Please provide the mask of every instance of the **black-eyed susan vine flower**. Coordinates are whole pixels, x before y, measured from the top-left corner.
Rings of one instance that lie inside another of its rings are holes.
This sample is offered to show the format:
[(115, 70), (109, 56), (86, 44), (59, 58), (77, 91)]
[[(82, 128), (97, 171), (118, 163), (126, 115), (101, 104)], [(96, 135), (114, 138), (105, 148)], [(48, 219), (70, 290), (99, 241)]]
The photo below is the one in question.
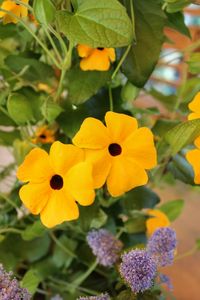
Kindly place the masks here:
[[(193, 100), (188, 104), (189, 109), (193, 112), (188, 115), (188, 120), (191, 120), (200, 118), (200, 92), (198, 92), (195, 96)], [(200, 137), (197, 137), (194, 142), (194, 143), (199, 149), (200, 145)]]
[(80, 68), (84, 71), (92, 70), (105, 71), (109, 70), (111, 63), (115, 61), (116, 57), (115, 56), (115, 52), (114, 48), (101, 48), (103, 47), (96, 48), (92, 48), (86, 45), (78, 45), (77, 48), (78, 53), (81, 58), (82, 58), (80, 62)]
[(53, 129), (48, 128), (48, 126), (46, 125), (43, 126), (39, 127), (36, 130), (35, 135), (34, 133), (34, 138), (32, 138), (32, 142), (36, 144), (40, 143), (43, 144), (47, 144), (55, 142), (56, 136), (55, 136), (57, 128)]
[(27, 183), (20, 190), (20, 197), (25, 206), (34, 214), (40, 214), (41, 220), (44, 225), (49, 228), (58, 225), (65, 221), (73, 220), (79, 218), (79, 211), (77, 203), (84, 206), (91, 205), (93, 202), (95, 197), (95, 193), (93, 188), (92, 167), (88, 162), (84, 162), (84, 151), (72, 145), (65, 145), (57, 141), (51, 145), (49, 156), (45, 150), (38, 148), (33, 149), (26, 157), (22, 165), (18, 168), (17, 175), (18, 179)]
[[(14, 15), (19, 18), (26, 17), (28, 14), (28, 8), (23, 5), (18, 4), (14, 1), (8, 0), (4, 0), (0, 7), (0, 8), (10, 12)], [(3, 20), (3, 24), (14, 23), (18, 23), (18, 19), (11, 15), (3, 11), (0, 11), (0, 18), (4, 19)], [(28, 4), (29, 0), (21, 0), (24, 4)]]
[(79, 147), (85, 149), (86, 160), (93, 164), (93, 175), (95, 188), (101, 188), (106, 181), (109, 193), (113, 196), (119, 196), (135, 187), (147, 184), (148, 178), (146, 171), (156, 166), (157, 160), (156, 150), (154, 144), (152, 131), (145, 127), (138, 128), (138, 124), (136, 119), (128, 115), (111, 112), (106, 112), (105, 119), (106, 126), (99, 120), (90, 117), (85, 119), (80, 129), (73, 139), (74, 144)]
[(148, 209), (146, 212), (149, 217), (146, 222), (147, 233), (150, 237), (158, 228), (164, 227), (168, 227), (170, 226), (170, 222), (167, 216), (161, 211), (157, 209)]

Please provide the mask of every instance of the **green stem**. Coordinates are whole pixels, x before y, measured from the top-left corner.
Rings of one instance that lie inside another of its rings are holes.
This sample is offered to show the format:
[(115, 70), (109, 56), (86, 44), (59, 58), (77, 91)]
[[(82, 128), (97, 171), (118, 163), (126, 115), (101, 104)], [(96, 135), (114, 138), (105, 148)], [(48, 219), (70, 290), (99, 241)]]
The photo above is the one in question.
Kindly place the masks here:
[(60, 62), (62, 61), (62, 59), (58, 50), (50, 34), (49, 33), (47, 28), (45, 27), (44, 26), (44, 30), (53, 48), (55, 52), (55, 53), (57, 56)]
[(131, 15), (132, 25), (133, 35), (135, 38), (135, 17), (134, 13), (133, 0), (130, 0), (130, 5)]
[(16, 209), (19, 207), (10, 199), (5, 195), (1, 193), (0, 194), (0, 198), (2, 198), (3, 199), (13, 207)]
[(111, 79), (113, 80), (118, 72), (120, 68), (127, 56), (130, 50), (132, 45), (129, 45), (121, 58), (115, 70), (112, 75)]
[(62, 93), (63, 83), (65, 76), (65, 75), (67, 71), (71, 66), (71, 62), (73, 46), (70, 42), (69, 47), (69, 48), (65, 59), (63, 63), (62, 68), (60, 79), (57, 91), (55, 98), (55, 102), (57, 102), (60, 97), (61, 93)]
[(52, 34), (54, 34), (54, 35), (58, 40), (62, 49), (64, 56), (64, 58), (67, 54), (67, 48), (64, 41), (63, 40), (59, 33), (55, 30), (54, 29), (54, 28), (49, 25), (48, 26), (48, 27)]
[(0, 12), (1, 11), (5, 13), (18, 20), (20, 24), (22, 24), (24, 27), (33, 37), (43, 49), (51, 59), (54, 64), (60, 69), (61, 69), (61, 66), (60, 65), (52, 54), (43, 43), (37, 36), (26, 24), (23, 20), (11, 12), (7, 10), (0, 8)]
[(97, 260), (95, 260), (90, 266), (86, 272), (74, 281), (74, 283), (75, 287), (81, 285), (90, 275), (96, 268), (98, 264)]
[(112, 90), (111, 86), (108, 87), (109, 96), (110, 110), (111, 111), (113, 111), (113, 103)]
[(11, 233), (15, 233), (20, 234), (24, 231), (14, 228), (6, 228), (4, 229), (0, 229), (0, 234), (10, 232)]
[(176, 261), (181, 259), (192, 255), (198, 250), (196, 246), (194, 247), (190, 250), (184, 253), (179, 255), (177, 257), (176, 256), (174, 260)]
[(70, 250), (63, 245), (56, 237), (53, 232), (50, 231), (49, 234), (55, 243), (66, 253), (70, 256), (76, 258), (78, 257)]

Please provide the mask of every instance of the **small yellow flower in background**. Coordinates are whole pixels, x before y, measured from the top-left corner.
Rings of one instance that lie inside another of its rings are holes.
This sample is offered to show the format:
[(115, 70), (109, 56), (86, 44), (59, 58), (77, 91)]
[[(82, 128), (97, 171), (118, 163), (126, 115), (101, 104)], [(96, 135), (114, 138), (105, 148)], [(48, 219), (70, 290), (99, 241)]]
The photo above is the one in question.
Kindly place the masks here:
[[(186, 158), (191, 165), (192, 165), (194, 172), (194, 180), (195, 184), (200, 184), (200, 143), (198, 146), (196, 142), (197, 149), (195, 149), (191, 150), (186, 153)], [(199, 139), (200, 141), (200, 138), (198, 138)]]
[(37, 87), (39, 91), (43, 91), (49, 94), (53, 93), (54, 89), (48, 85), (44, 83), (39, 83), (37, 86)]
[(79, 56), (82, 58), (80, 64), (80, 68), (84, 71), (92, 70), (105, 71), (109, 70), (111, 62), (114, 62), (116, 58), (114, 48), (100, 48), (102, 47), (96, 48), (92, 48), (86, 45), (78, 45), (77, 48)]
[(45, 125), (37, 128), (33, 140), (32, 138), (32, 142), (36, 144), (39, 143), (44, 144), (53, 143), (55, 140), (56, 139), (55, 134), (57, 130), (57, 128), (55, 129), (49, 129), (47, 125)]
[(18, 179), (24, 182), (29, 182), (20, 189), (20, 197), (25, 206), (34, 214), (40, 214), (41, 220), (46, 227), (50, 228), (63, 222), (73, 220), (79, 218), (79, 210), (76, 201), (81, 205), (86, 206), (93, 204), (95, 193), (93, 188), (92, 167), (89, 163), (83, 161), (84, 159), (84, 151), (72, 145), (65, 145), (57, 141), (51, 146), (49, 156), (45, 150), (38, 148), (33, 149), (26, 157), (22, 165), (18, 168), (17, 175)]
[[(198, 92), (194, 98), (189, 104), (189, 106), (188, 104), (189, 109), (193, 112), (188, 115), (188, 120), (191, 120), (200, 118), (200, 92)], [(197, 137), (194, 142), (195, 145), (199, 148), (200, 148), (200, 137)]]
[[(0, 8), (8, 11), (15, 15), (19, 18), (25, 17), (28, 15), (28, 11), (27, 7), (18, 4), (13, 1), (9, 0), (4, 0), (0, 7)], [(5, 12), (0, 11), (0, 18), (3, 18), (3, 24), (14, 23), (18, 23), (18, 19), (13, 16), (12, 16)], [(22, 3), (28, 4), (29, 0), (21, 0)]]
[(170, 222), (167, 216), (161, 211), (157, 209), (149, 209), (145, 212), (147, 213), (149, 217), (146, 222), (147, 233), (149, 237), (150, 236), (154, 233), (154, 231), (161, 227), (168, 227), (170, 226)]
[(156, 166), (156, 151), (153, 140), (153, 134), (148, 128), (144, 127), (138, 128), (137, 120), (133, 117), (122, 114), (111, 112), (106, 112), (105, 119), (106, 127), (100, 120), (90, 117), (85, 119), (79, 131), (72, 140), (74, 144), (79, 147), (85, 149), (86, 160), (93, 164), (93, 172), (95, 188), (100, 188), (107, 182), (108, 191), (113, 196), (119, 196), (135, 187), (143, 185), (147, 183), (148, 177), (145, 169), (150, 169)]

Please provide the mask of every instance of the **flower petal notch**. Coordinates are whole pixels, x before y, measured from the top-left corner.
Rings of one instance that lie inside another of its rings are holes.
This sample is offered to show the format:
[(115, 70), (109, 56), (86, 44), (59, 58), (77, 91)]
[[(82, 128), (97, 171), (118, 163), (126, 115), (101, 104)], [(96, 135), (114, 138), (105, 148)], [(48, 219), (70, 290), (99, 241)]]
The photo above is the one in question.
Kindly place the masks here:
[[(18, 18), (27, 17), (28, 13), (28, 9), (26, 6), (27, 3), (28, 5), (29, 0), (22, 0), (20, 1), (26, 5), (14, 3), (16, 1), (6, 0), (1, 4), (0, 8), (6, 11), (0, 11), (0, 18), (4, 19), (3, 20), (3, 24), (13, 23), (15, 24), (19, 22)], [(7, 11), (9, 12), (6, 12)]]
[(95, 188), (101, 188), (106, 182), (109, 193), (113, 196), (116, 197), (121, 195), (135, 187), (147, 184), (148, 178), (146, 171), (156, 166), (157, 158), (152, 132), (148, 128), (144, 127), (138, 128), (137, 119), (127, 115), (111, 112), (106, 112), (105, 119), (106, 126), (98, 120), (94, 118), (86, 118), (82, 124), (80, 129), (73, 139), (73, 144), (85, 150), (86, 160), (93, 164), (93, 173)]
[(116, 57), (115, 56), (115, 52), (114, 48), (101, 48), (103, 47), (96, 48), (92, 48), (86, 45), (78, 45), (77, 48), (78, 53), (81, 58), (80, 65), (81, 70), (86, 71), (95, 71), (93, 70), (101, 71), (105, 71), (109, 70), (111, 63), (115, 61)]
[(79, 216), (79, 211), (77, 203), (87, 206), (93, 203), (95, 196), (93, 185), (92, 172), (92, 167), (90, 163), (84, 161), (84, 151), (72, 145), (65, 145), (57, 141), (52, 144), (49, 156), (44, 150), (37, 148), (33, 149), (26, 157), (23, 163), (18, 169), (17, 175), (18, 179), (24, 182), (29, 182), (20, 188), (20, 197), (25, 206), (34, 214), (40, 214), (41, 220), (46, 227), (50, 228), (60, 224), (65, 221), (76, 220)]

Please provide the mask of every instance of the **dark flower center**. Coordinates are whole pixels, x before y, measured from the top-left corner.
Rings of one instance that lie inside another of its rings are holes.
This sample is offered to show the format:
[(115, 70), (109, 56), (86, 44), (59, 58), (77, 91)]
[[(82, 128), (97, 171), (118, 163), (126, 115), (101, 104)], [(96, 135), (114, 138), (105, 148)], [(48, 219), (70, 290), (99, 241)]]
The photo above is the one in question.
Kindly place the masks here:
[(45, 134), (41, 134), (39, 137), (42, 139), (46, 139), (46, 135)]
[(59, 175), (55, 174), (57, 175), (52, 176), (51, 180), (50, 181), (50, 185), (52, 189), (56, 190), (60, 190), (63, 186), (63, 178)]
[(104, 49), (105, 48), (101, 47), (96, 48), (101, 51), (104, 50)]
[(122, 150), (121, 146), (120, 145), (116, 143), (111, 143), (113, 144), (110, 144), (108, 148), (109, 152), (112, 156), (116, 156), (121, 154)]

